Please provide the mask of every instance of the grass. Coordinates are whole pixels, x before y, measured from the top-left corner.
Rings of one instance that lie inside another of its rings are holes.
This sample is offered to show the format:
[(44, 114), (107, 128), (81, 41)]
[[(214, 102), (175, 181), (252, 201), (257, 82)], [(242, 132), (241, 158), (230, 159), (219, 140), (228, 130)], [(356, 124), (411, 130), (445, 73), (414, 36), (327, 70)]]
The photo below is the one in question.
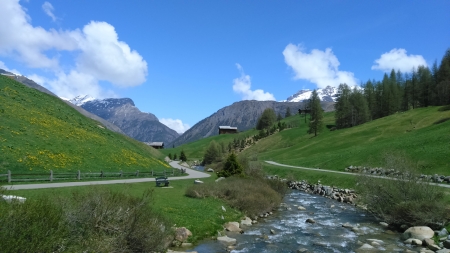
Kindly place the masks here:
[(164, 155), (154, 149), (123, 135), (108, 130), (95, 121), (85, 117), (59, 99), (26, 86), (4, 76), (0, 76), (0, 115), (1, 119), (0, 132), (0, 175), (9, 170), (13, 173), (36, 173), (53, 171), (58, 172), (98, 172), (102, 170), (111, 172), (145, 170), (162, 170), (170, 167), (163, 161)]
[[(229, 221), (239, 221), (243, 214), (233, 209), (222, 201), (218, 199), (211, 198), (199, 199), (186, 197), (185, 194), (187, 188), (194, 184), (192, 180), (173, 180), (170, 184), (172, 188), (167, 188), (155, 187), (155, 182), (145, 183), (123, 184), (83, 187), (72, 187), (53, 189), (23, 190), (19, 190), (7, 193), (30, 198), (36, 198), (40, 196), (58, 196), (63, 197), (72, 195), (76, 192), (83, 193), (91, 191), (97, 191), (100, 189), (107, 189), (120, 192), (124, 192), (136, 197), (141, 196), (143, 192), (149, 188), (153, 191), (152, 209), (171, 222), (178, 227), (186, 227), (193, 233), (193, 237), (189, 241), (194, 242), (204, 238), (209, 238), (217, 235), (217, 230), (223, 230), (222, 225)], [(205, 183), (214, 183), (215, 178), (211, 177), (202, 179)], [(226, 208), (226, 212), (222, 211), (222, 206)]]

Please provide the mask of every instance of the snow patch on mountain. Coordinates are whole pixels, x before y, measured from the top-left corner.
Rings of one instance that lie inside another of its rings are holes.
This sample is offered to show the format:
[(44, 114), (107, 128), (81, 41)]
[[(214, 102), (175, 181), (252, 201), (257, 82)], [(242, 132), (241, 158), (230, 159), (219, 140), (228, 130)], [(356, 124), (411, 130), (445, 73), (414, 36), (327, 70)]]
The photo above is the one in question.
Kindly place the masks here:
[(60, 98), (66, 100), (70, 102), (75, 105), (80, 106), (87, 102), (96, 100), (96, 99), (88, 95), (79, 95), (72, 99)]
[[(316, 90), (321, 101), (328, 102), (336, 102), (338, 95), (338, 88), (336, 87), (327, 86), (326, 88), (321, 89), (321, 88)], [(303, 89), (284, 100), (280, 102), (301, 102), (310, 98), (313, 91), (308, 89)], [(358, 86), (354, 86), (358, 89), (362, 88)], [(349, 87), (352, 89), (355, 87)]]

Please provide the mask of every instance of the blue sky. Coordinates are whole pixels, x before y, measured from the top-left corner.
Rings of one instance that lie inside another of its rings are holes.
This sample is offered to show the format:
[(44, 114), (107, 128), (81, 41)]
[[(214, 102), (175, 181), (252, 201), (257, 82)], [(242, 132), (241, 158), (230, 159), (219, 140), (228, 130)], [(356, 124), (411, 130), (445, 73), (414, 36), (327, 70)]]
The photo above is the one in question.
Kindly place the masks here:
[(72, 98), (83, 93), (99, 98), (116, 97), (130, 97), (141, 111), (153, 113), (164, 123), (181, 132), (225, 106), (244, 99), (271, 100), (283, 100), (301, 89), (313, 89), (341, 83), (358, 84), (369, 79), (381, 79), (384, 72), (394, 68), (406, 72), (419, 65), (432, 65), (436, 59), (439, 63), (444, 53), (450, 46), (450, 1), (218, 1), (186, 1), (58, 0), (40, 1), (0, 0), (0, 67), (29, 77), (63, 97)]

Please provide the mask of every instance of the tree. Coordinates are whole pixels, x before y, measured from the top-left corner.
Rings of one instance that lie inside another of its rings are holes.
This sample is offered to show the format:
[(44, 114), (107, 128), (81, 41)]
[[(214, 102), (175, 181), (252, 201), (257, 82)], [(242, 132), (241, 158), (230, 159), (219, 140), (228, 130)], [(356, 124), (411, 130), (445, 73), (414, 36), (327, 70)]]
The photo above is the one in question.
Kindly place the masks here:
[(281, 121), (283, 119), (280, 113), (278, 113), (277, 117), (277, 121)]
[(308, 133), (314, 133), (315, 136), (317, 136), (317, 133), (321, 131), (323, 123), (323, 116), (322, 109), (320, 103), (320, 99), (316, 90), (314, 90), (311, 95), (310, 99), (311, 103), (311, 120), (309, 124), (309, 128)]
[(267, 110), (266, 108), (259, 119), (258, 118), (256, 129), (259, 130), (268, 128), (272, 126), (275, 122), (277, 118), (277, 117), (273, 109), (269, 108), (267, 108)]
[(177, 157), (178, 159), (176, 152), (173, 157), (173, 160), (177, 160)]
[(180, 160), (184, 162), (187, 161), (187, 158), (183, 150), (182, 150), (180, 154)]
[(211, 141), (210, 145), (209, 146), (204, 155), (203, 160), (203, 165), (210, 164), (218, 160), (221, 156), (220, 148), (219, 147), (215, 141)]
[(173, 158), (171, 153), (169, 153), (168, 156), (171, 161), (172, 159)]
[(234, 153), (233, 151), (229, 156), (228, 156), (223, 168), (218, 174), (219, 177), (228, 177), (234, 175), (239, 175), (243, 174), (243, 169), (242, 165), (238, 163), (237, 157)]
[(350, 127), (351, 125), (351, 117), (350, 119), (351, 111), (351, 107), (349, 99), (351, 91), (348, 85), (346, 84), (340, 84), (338, 88), (338, 95), (337, 100), (335, 106), (335, 117), (336, 127), (339, 128), (343, 128)]
[(285, 117), (290, 117), (291, 115), (290, 107), (287, 107), (286, 110)]

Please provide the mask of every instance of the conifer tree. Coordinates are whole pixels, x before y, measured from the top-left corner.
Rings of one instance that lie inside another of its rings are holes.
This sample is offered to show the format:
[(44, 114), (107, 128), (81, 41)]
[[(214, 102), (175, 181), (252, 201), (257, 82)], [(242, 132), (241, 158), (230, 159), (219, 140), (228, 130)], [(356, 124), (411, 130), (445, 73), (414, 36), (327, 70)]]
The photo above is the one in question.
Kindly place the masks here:
[(335, 106), (335, 117), (336, 127), (339, 128), (343, 128), (350, 127), (351, 121), (349, 117), (351, 108), (350, 105), (349, 99), (351, 90), (350, 89), (347, 84), (340, 84), (338, 88), (338, 95), (337, 100)]
[(311, 120), (309, 124), (309, 128), (308, 133), (314, 133), (315, 136), (317, 136), (317, 133), (321, 131), (323, 124), (323, 116), (322, 109), (320, 103), (320, 99), (316, 90), (314, 90), (311, 95), (310, 99), (311, 103)]
[(287, 107), (286, 110), (285, 117), (290, 117), (291, 116), (291, 112), (290, 107)]
[(228, 177), (234, 175), (239, 175), (243, 174), (243, 169), (242, 165), (240, 165), (237, 159), (237, 156), (236, 156), (233, 151), (228, 157), (225, 163), (223, 168), (218, 174), (219, 177)]
[(206, 151), (203, 158), (203, 165), (210, 164), (216, 161), (221, 157), (219, 147), (215, 141), (211, 141), (211, 142)]
[(172, 154), (170, 153), (169, 152), (168, 156), (171, 161), (172, 159)]
[(180, 160), (184, 162), (187, 161), (187, 158), (184, 151), (182, 150), (180, 154)]
[(273, 109), (269, 108), (268, 108), (264, 110), (261, 116), (258, 120), (256, 128), (257, 130), (266, 129), (272, 126), (275, 122), (277, 117)]

